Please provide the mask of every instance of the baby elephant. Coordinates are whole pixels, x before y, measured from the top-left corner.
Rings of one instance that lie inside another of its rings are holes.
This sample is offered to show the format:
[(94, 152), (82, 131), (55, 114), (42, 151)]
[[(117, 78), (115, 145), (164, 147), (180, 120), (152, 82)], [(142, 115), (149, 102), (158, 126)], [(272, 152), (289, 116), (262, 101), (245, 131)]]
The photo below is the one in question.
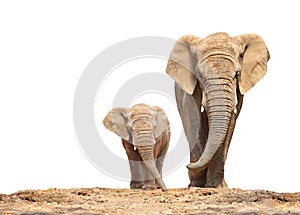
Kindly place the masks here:
[(162, 170), (163, 162), (169, 146), (170, 134), (169, 122), (165, 113), (160, 107), (156, 106), (152, 107), (146, 104), (137, 104), (130, 108), (114, 108), (107, 114), (103, 121), (104, 126), (121, 137), (123, 145), (126, 151), (129, 161), (131, 173), (131, 178), (130, 187), (133, 189), (156, 189), (159, 187), (164, 191), (166, 191), (166, 187), (162, 179)]

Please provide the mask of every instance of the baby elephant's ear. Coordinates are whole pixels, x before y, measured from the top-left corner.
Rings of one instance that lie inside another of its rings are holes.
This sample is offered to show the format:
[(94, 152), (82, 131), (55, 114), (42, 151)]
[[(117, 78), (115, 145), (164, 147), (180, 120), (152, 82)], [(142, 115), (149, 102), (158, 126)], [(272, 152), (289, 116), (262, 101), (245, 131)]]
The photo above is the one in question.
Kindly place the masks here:
[(161, 108), (157, 106), (153, 106), (152, 108), (157, 112), (156, 115), (156, 126), (154, 128), (154, 137), (157, 138), (162, 135), (163, 132), (166, 131), (166, 130), (169, 125), (169, 123), (167, 117), (164, 112)]
[(125, 120), (124, 115), (126, 111), (126, 108), (114, 108), (109, 112), (103, 120), (103, 125), (109, 130), (113, 132), (119, 136), (123, 139), (128, 141), (129, 139), (129, 134), (127, 129)]

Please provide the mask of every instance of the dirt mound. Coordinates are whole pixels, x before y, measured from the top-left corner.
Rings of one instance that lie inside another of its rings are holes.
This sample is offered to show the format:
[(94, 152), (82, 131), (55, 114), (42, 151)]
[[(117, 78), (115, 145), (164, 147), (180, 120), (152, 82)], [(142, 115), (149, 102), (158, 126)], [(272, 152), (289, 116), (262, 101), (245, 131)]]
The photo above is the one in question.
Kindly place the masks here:
[(152, 190), (148, 191), (124, 189), (90, 188), (84, 188), (82, 189), (63, 189), (31, 190), (21, 191), (8, 195), (0, 194), (0, 214), (63, 214), (160, 214), (189, 214), (202, 213), (206, 214), (210, 213), (235, 214), (300, 214), (300, 193), (279, 193), (262, 190), (219, 189), (195, 188), (169, 189), (166, 193), (159, 190)]

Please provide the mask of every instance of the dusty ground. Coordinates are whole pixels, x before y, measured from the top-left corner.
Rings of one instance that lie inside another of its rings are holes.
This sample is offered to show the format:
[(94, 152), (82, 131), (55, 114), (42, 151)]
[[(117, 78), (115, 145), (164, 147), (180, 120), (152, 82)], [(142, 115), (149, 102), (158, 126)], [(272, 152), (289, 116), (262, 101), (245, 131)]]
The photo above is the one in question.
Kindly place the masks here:
[(217, 214), (295, 214), (300, 214), (300, 193), (278, 193), (261, 190), (254, 190), (250, 191), (237, 189), (209, 189), (193, 188), (169, 189), (166, 193), (160, 190), (148, 191), (124, 189), (89, 188), (85, 189), (63, 189), (31, 190), (21, 191), (8, 195), (0, 194), (0, 214), (41, 214), (45, 215), (52, 214), (192, 214), (199, 213), (206, 214), (210, 213)]

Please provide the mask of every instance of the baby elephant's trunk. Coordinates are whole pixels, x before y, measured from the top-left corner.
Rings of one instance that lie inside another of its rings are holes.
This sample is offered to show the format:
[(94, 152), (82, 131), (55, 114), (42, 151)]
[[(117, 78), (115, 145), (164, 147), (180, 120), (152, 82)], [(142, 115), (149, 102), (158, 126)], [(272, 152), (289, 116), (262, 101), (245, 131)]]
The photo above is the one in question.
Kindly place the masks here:
[(167, 189), (158, 170), (156, 166), (156, 163), (154, 159), (153, 150), (153, 145), (150, 145), (146, 146), (138, 146), (137, 149), (146, 167), (149, 171), (155, 180), (162, 190), (162, 191), (166, 191)]

